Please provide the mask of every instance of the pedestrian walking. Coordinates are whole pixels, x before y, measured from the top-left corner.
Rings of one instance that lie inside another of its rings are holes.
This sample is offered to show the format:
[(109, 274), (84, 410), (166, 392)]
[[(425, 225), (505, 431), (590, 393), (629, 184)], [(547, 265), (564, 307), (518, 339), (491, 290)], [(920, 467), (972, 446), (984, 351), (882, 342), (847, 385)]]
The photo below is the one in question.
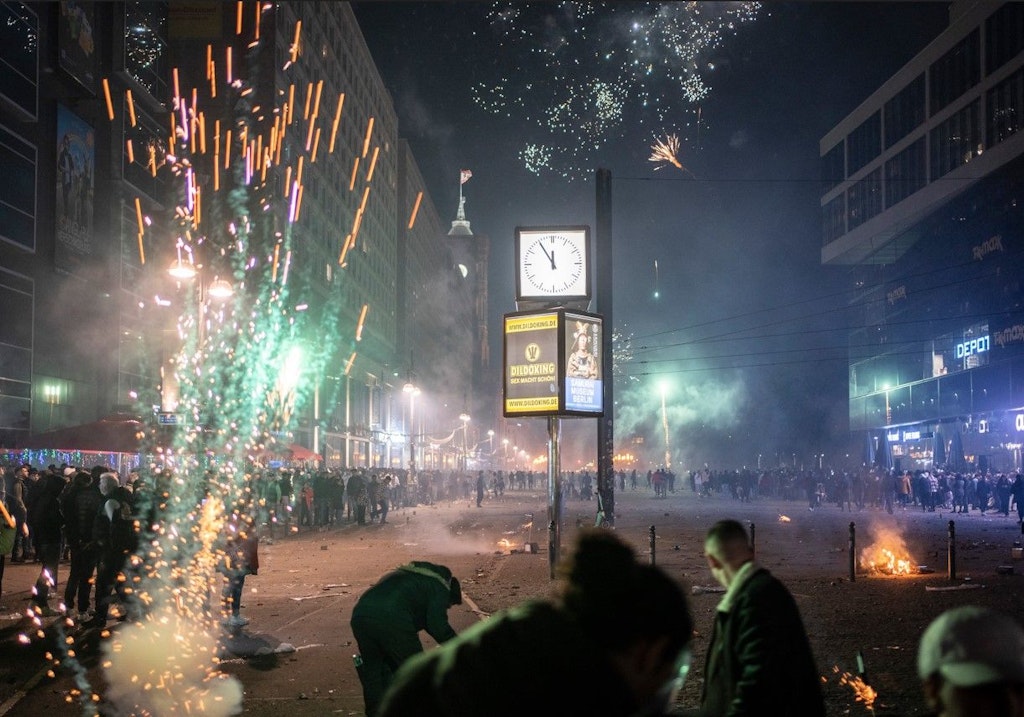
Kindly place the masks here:
[(746, 530), (736, 520), (723, 520), (712, 526), (705, 539), (705, 557), (713, 576), (727, 591), (718, 606), (705, 663), (704, 685), (701, 697), (701, 714), (710, 717), (738, 714), (770, 714), (782, 717), (814, 717), (825, 713), (818, 672), (796, 602), (780, 580), (756, 563)]

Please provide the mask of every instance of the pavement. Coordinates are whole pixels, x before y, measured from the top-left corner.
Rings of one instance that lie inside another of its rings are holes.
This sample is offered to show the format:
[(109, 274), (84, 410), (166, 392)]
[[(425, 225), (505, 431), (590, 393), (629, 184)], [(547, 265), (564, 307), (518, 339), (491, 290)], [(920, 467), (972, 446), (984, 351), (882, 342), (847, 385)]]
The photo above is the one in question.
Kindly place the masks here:
[[(874, 714), (924, 714), (912, 658), (921, 630), (941, 609), (967, 601), (989, 605), (1024, 619), (1019, 601), (1022, 567), (1011, 562), (1011, 546), (1022, 537), (1014, 518), (900, 511), (891, 516), (874, 509), (844, 513), (832, 505), (810, 512), (805, 503), (767, 500), (742, 503), (724, 498), (701, 499), (686, 491), (659, 500), (643, 490), (616, 495), (616, 532), (635, 547), (641, 560), (649, 560), (651, 527), (655, 528), (655, 560), (690, 592), (696, 628), (694, 669), (680, 699), (686, 707), (695, 707), (707, 637), (718, 599), (702, 556), (703, 533), (716, 520), (729, 516), (755, 524), (758, 560), (787, 582), (801, 609), (823, 678), (830, 714), (868, 714), (847, 688), (836, 685), (833, 669), (851, 670), (858, 650), (865, 654), (881, 694)], [(360, 526), (345, 522), (325, 530), (307, 529), (260, 545), (260, 573), (246, 579), (241, 612), (251, 622), (239, 630), (214, 630), (215, 676), (235, 678), (204, 683), (203, 689), (227, 689), (218, 711), (206, 704), (205, 714), (281, 715), (362, 715), (361, 692), (352, 659), (357, 650), (348, 620), (357, 598), (384, 573), (408, 560), (423, 559), (448, 565), (462, 583), (466, 600), (448, 613), (457, 632), (526, 598), (551, 596), (558, 585), (549, 576), (545, 494), (507, 493), (503, 501), (489, 500), (479, 509), (471, 502), (392, 510), (387, 524)], [(55, 618), (36, 626), (25, 615), (38, 564), (7, 564), (1, 603), (9, 608), (0, 613), (0, 717), (84, 713), (114, 714), (109, 701), (136, 688), (130, 676), (115, 677), (101, 665), (112, 634), (77, 628)], [(934, 572), (897, 579), (848, 578), (849, 523), (856, 522), (858, 545), (867, 545), (885, 527), (901, 534), (917, 565), (927, 563)], [(594, 524), (594, 502), (566, 502), (562, 551), (567, 554), (578, 527)], [(959, 573), (954, 582), (946, 574), (948, 520), (956, 519)], [(57, 640), (69, 639), (76, 658), (55, 667), (49, 657)], [(161, 667), (173, 652), (164, 637), (155, 664)], [(61, 595), (68, 564), (60, 564), (56, 594)], [(111, 623), (110, 633), (124, 639), (125, 624)], [(92, 692), (98, 697), (85, 708), (79, 701)], [(203, 635), (185, 636), (199, 645)], [(538, 553), (522, 551), (536, 542)], [(172, 714), (160, 707), (153, 714)], [(426, 649), (434, 645), (424, 634)]]

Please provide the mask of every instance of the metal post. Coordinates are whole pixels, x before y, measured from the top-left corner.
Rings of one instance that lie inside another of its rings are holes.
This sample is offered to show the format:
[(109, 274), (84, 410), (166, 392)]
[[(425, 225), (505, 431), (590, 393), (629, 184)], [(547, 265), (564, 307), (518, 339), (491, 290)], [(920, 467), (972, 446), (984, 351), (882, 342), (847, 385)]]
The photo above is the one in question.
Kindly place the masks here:
[(948, 523), (948, 577), (950, 581), (956, 581), (956, 556), (955, 533), (955, 522), (951, 519)]
[(650, 565), (656, 565), (656, 530), (654, 525), (649, 526), (649, 561)]
[(756, 560), (756, 528), (755, 524), (751, 521), (750, 528), (750, 545), (752, 554)]
[(548, 448), (549, 539), (549, 574), (551, 579), (555, 579), (556, 567), (560, 557), (560, 546), (562, 511), (562, 502), (559, 443), (560, 439), (560, 418), (556, 416), (548, 416), (548, 431), (549, 435)]
[(855, 582), (856, 576), (856, 547), (855, 526), (855, 522), (850, 522), (849, 527), (849, 578), (850, 582)]
[(595, 294), (598, 312), (603, 316), (604, 324), (601, 349), (601, 362), (607, 378), (602, 382), (602, 390), (604, 414), (597, 421), (597, 488), (602, 500), (605, 524), (615, 527), (614, 466), (614, 419), (613, 415), (614, 399), (614, 381), (610, 379), (613, 362), (612, 341), (614, 321), (612, 300), (613, 264), (611, 176), (609, 169), (597, 169), (596, 174), (594, 251), (595, 259)]

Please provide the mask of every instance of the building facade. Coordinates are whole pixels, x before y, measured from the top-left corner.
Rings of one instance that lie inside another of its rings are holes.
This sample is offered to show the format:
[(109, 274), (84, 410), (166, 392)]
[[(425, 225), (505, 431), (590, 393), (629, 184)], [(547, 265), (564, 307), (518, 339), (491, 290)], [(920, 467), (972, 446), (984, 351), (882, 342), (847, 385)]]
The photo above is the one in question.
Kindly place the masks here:
[[(303, 374), (299, 401), (284, 439), (321, 452), (329, 466), (401, 466), (409, 460), (396, 446), (411, 432), (401, 392), (414, 363), (410, 347), (417, 344), (426, 354), (471, 354), (475, 347), (438, 342), (437, 314), (410, 317), (409, 308), (420, 304), (417, 287), (448, 278), (439, 268), (450, 265), (443, 231), (411, 151), (401, 139), (394, 107), (348, 3), (1, 2), (5, 51), (0, 82), (0, 139), (8, 181), (0, 189), (0, 305), (19, 320), (0, 322), (0, 446), (16, 446), (28, 436), (53, 428), (88, 422), (114, 411), (165, 412), (167, 358), (180, 346), (169, 307), (167, 321), (154, 321), (153, 305), (171, 304), (183, 289), (168, 280), (166, 267), (183, 261), (147, 222), (173, 214), (182, 189), (152, 162), (175, 144), (167, 128), (175, 93), (192, 94), (191, 107), (203, 105), (205, 122), (229, 129), (236, 109), (223, 93), (196, 104), (197, 85), (214, 84), (209, 68), (259, 77), (251, 97), (253, 136), (276, 136), (276, 154), (265, 166), (271, 223), (289, 233), (289, 255), (280, 260), (293, 268), (310, 328), (296, 340), (308, 357), (316, 353), (324, 369)], [(213, 252), (195, 265), (205, 273), (198, 295), (230, 273)], [(253, 25), (273, 42), (268, 52), (249, 53)], [(448, 387), (427, 385), (433, 377), (424, 376), (425, 395)], [(160, 407), (139, 401), (157, 390)]]
[(820, 141), (822, 176), (823, 264), (850, 267), (849, 413), (851, 430), (864, 435), (869, 461), (910, 470), (938, 466), (1020, 469), (1024, 419), (1024, 180), (1024, 6), (1017, 3), (962, 2), (951, 5), (949, 27)]

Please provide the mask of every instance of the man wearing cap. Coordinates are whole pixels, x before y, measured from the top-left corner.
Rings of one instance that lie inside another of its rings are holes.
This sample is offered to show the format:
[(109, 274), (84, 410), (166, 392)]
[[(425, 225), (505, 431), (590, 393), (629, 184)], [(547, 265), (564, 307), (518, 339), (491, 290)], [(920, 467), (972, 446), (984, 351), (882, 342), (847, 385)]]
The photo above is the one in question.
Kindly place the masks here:
[(461, 585), (448, 567), (423, 561), (413, 561), (387, 574), (360, 597), (352, 611), (351, 626), (361, 653), (357, 660), (357, 671), (363, 688), (366, 716), (374, 717), (381, 701), (397, 670), (408, 658), (423, 651), (418, 632), (424, 630), (440, 644), (456, 636), (447, 618), (448, 608), (462, 603)]
[(933, 621), (922, 635), (918, 653), (918, 673), (921, 678), (925, 699), (931, 711), (938, 717), (1024, 717), (1024, 629), (1010, 617), (986, 608), (974, 606), (962, 606), (945, 612)]

